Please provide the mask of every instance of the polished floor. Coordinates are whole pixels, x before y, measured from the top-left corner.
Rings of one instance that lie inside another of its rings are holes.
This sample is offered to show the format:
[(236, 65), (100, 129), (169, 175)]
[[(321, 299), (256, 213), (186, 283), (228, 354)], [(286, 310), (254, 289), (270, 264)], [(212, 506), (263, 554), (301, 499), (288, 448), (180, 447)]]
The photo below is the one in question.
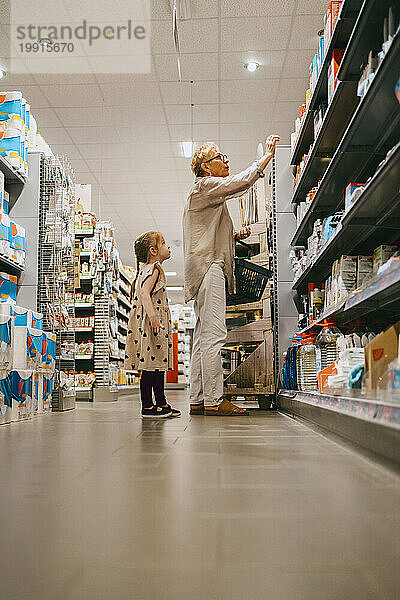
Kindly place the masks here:
[(371, 600), (400, 598), (400, 481), (397, 475), (372, 460), (280, 413), (264, 413), (240, 418), (188, 417), (183, 392), (170, 392), (169, 399), (186, 411), (181, 419), (142, 422), (137, 399), (97, 405), (80, 404), (74, 412), (48, 415), (30, 422), (0, 428), (1, 550), (0, 600)]

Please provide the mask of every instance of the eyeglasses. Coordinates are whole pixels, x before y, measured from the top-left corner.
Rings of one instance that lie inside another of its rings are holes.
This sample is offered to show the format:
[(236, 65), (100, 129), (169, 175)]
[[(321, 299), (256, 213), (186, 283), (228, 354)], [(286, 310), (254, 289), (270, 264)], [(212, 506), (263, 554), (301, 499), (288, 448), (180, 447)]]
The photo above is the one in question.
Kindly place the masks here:
[(229, 159), (227, 155), (223, 154), (219, 153), (221, 154), (218, 154), (214, 157), (206, 161), (203, 161), (203, 164), (205, 164), (212, 161), (213, 160), (218, 159), (225, 163), (229, 163)]

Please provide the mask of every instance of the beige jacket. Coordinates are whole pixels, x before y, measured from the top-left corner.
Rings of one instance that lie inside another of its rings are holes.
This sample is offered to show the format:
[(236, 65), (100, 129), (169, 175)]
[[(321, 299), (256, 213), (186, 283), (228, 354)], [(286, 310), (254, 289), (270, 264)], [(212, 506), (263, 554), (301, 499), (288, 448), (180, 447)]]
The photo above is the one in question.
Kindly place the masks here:
[(185, 269), (184, 294), (186, 303), (196, 296), (204, 277), (212, 263), (219, 260), (224, 260), (224, 270), (228, 285), (229, 294), (234, 292), (233, 264), (234, 254), (234, 234), (233, 223), (226, 205), (226, 200), (240, 196), (250, 188), (260, 177), (264, 175), (257, 160), (249, 168), (238, 174), (226, 177), (197, 177), (190, 192), (184, 209), (183, 220), (183, 234)]

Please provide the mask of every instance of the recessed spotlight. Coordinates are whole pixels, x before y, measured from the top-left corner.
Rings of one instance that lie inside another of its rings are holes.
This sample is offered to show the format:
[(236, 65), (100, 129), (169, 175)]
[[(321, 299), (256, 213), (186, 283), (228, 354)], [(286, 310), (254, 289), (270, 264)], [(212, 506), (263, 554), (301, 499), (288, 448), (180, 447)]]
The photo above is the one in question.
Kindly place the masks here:
[(183, 291), (183, 286), (168, 286), (166, 287), (167, 291)]
[(0, 79), (1, 79), (5, 76), (6, 72), (6, 71), (1, 68), (0, 69)]
[(260, 65), (259, 63), (252, 61), (250, 61), (244, 65), (245, 69), (246, 69), (250, 72), (253, 72), (257, 70)]
[(193, 154), (193, 142), (191, 141), (189, 142), (181, 142), (182, 151), (185, 158), (191, 158)]

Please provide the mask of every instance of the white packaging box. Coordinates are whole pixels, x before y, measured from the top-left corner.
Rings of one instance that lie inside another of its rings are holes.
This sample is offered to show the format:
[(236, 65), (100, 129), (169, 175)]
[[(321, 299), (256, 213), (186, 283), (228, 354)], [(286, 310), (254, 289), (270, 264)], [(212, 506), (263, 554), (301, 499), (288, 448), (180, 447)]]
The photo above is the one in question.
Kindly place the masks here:
[(361, 286), (367, 277), (368, 278), (372, 273), (373, 267), (373, 263), (372, 256), (361, 256), (361, 255), (357, 257), (357, 280), (356, 284), (357, 288)]
[(380, 267), (387, 262), (392, 255), (398, 250), (397, 246), (391, 245), (381, 245), (374, 250), (373, 257), (373, 272), (377, 272)]
[(0, 425), (11, 423), (15, 418), (13, 418), (12, 400), (11, 377), (9, 371), (1, 370), (0, 373)]

